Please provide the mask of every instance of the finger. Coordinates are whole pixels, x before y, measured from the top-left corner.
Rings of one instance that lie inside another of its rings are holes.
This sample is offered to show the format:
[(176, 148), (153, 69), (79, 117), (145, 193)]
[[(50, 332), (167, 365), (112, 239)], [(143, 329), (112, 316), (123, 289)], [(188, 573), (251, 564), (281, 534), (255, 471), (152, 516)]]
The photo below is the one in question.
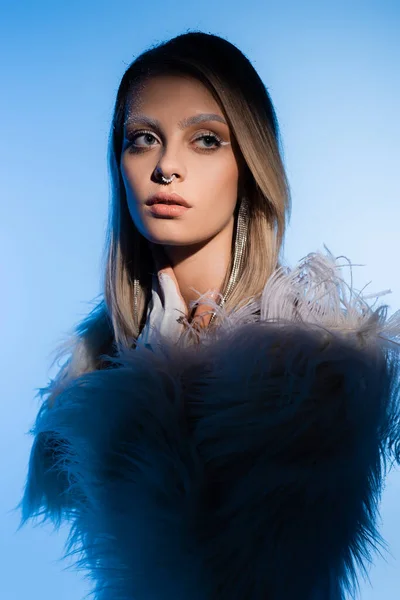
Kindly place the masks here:
[[(161, 289), (164, 296), (163, 299), (165, 308), (173, 308), (172, 304), (176, 305), (176, 299), (178, 299), (181, 305), (180, 308), (186, 315), (188, 311), (187, 306), (181, 293), (177, 279), (174, 271), (162, 246), (150, 242), (149, 244), (153, 257)], [(165, 280), (167, 284), (166, 286), (163, 285), (165, 281), (162, 281), (162, 275), (167, 275), (173, 283), (175, 287), (174, 292), (168, 279)], [(169, 293), (167, 295), (166, 293), (165, 286)]]
[(149, 314), (150, 318), (153, 316), (157, 316), (163, 312), (163, 304), (162, 300), (163, 300), (162, 296), (163, 292), (160, 288), (160, 284), (157, 275), (153, 275), (152, 280), (152, 286), (151, 309)]
[(164, 297), (164, 308), (166, 312), (171, 314), (176, 317), (183, 315), (181, 314), (187, 315), (187, 307), (180, 292), (176, 279), (171, 268), (173, 276), (170, 275), (169, 272), (163, 270), (158, 276), (159, 281)]
[(156, 270), (158, 274), (165, 273), (171, 277), (175, 284), (178, 290), (179, 288), (175, 274), (166, 254), (162, 247), (159, 244), (149, 243), (152, 253), (155, 265)]

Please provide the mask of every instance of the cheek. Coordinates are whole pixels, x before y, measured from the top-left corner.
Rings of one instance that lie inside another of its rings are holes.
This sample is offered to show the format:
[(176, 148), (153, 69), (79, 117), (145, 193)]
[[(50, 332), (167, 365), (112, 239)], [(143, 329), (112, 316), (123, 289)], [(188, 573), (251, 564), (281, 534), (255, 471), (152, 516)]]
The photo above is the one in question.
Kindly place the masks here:
[(212, 165), (208, 170), (203, 173), (202, 183), (211, 188), (212, 194), (215, 198), (215, 195), (229, 203), (230, 199), (234, 203), (236, 202), (238, 186), (238, 177), (239, 175), (237, 166), (235, 160), (223, 160), (220, 165), (216, 164)]
[(121, 164), (121, 174), (122, 178), (126, 191), (129, 195), (133, 193), (136, 193), (138, 188), (139, 178), (136, 174), (136, 170), (131, 168), (122, 161)]
[(120, 173), (125, 191), (128, 209), (132, 219), (138, 229), (142, 231), (142, 226), (141, 222), (142, 218), (139, 209), (139, 201), (141, 197), (141, 188), (140, 183), (141, 179), (136, 172), (138, 171), (131, 168), (126, 169), (121, 161)]
[(146, 191), (143, 179), (143, 175), (141, 176), (139, 170), (130, 168), (127, 170), (121, 166), (121, 174), (125, 191), (129, 211), (133, 220), (137, 223), (138, 219), (141, 219), (140, 203), (146, 195)]

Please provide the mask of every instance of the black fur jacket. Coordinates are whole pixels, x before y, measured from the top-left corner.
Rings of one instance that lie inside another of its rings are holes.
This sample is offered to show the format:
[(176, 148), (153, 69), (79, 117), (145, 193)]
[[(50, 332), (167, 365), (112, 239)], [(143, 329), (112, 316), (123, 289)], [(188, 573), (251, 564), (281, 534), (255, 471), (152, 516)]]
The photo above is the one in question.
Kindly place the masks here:
[(221, 308), (219, 326), (201, 333), (197, 343), (189, 343), (190, 330), (176, 344), (160, 335), (157, 345), (126, 350), (107, 357), (110, 368), (98, 369), (70, 379), (51, 407), (45, 398), (52, 386), (42, 390), (43, 401), (31, 432), (34, 437), (24, 495), (20, 504), (23, 525), (30, 517), (45, 516), (58, 527), (63, 519), (72, 524), (66, 554), (78, 553), (77, 566), (88, 570), (95, 600), (342, 600), (357, 589), (357, 580), (378, 545), (385, 546), (376, 526), (380, 496), (387, 467), (400, 458), (399, 396), (400, 310), (388, 319), (386, 305), (374, 309), (339, 276), (339, 260), (318, 252), (308, 255), (296, 267), (268, 280), (261, 298), (227, 315)]

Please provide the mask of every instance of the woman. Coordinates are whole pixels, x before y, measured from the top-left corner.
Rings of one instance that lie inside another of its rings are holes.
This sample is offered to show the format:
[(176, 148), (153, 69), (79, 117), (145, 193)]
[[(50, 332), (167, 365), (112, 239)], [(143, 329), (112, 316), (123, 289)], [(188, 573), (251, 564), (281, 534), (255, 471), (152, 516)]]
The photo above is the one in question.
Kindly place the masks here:
[(39, 393), (44, 399), (32, 431), (35, 436), (22, 506), (22, 525), (32, 516), (43, 515), (58, 527), (64, 517), (72, 522), (67, 551), (83, 552), (76, 565), (85, 567), (95, 582), (94, 593), (98, 600), (182, 599), (255, 600), (337, 600), (357, 587), (357, 567), (364, 567), (374, 545), (383, 543), (375, 526), (386, 461), (399, 458), (399, 402), (398, 391), (400, 311), (387, 320), (386, 305), (375, 311), (340, 278), (338, 261), (330, 254), (311, 253), (293, 270), (281, 267), (280, 257), (289, 207), (289, 190), (280, 154), (278, 127), (271, 100), (253, 66), (235, 46), (217, 36), (192, 31), (142, 53), (126, 70), (117, 94), (111, 134), (109, 155), (113, 192), (103, 299), (62, 349), (71, 353), (55, 379)]

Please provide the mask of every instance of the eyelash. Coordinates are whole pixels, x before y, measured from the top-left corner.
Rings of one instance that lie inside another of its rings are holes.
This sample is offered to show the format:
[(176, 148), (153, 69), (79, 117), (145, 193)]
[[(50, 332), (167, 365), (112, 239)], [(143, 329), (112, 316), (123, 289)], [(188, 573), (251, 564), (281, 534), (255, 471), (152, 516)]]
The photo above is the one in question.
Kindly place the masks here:
[[(129, 152), (134, 153), (141, 153), (152, 146), (148, 146), (140, 147), (134, 146), (134, 141), (138, 138), (144, 135), (149, 135), (156, 139), (152, 131), (145, 130), (140, 130), (131, 135), (129, 143), (127, 147)], [(205, 138), (212, 138), (217, 142), (217, 146), (213, 148), (196, 148), (201, 152), (208, 153), (213, 152), (223, 145), (222, 139), (214, 133), (208, 132), (192, 140), (195, 141)]]

